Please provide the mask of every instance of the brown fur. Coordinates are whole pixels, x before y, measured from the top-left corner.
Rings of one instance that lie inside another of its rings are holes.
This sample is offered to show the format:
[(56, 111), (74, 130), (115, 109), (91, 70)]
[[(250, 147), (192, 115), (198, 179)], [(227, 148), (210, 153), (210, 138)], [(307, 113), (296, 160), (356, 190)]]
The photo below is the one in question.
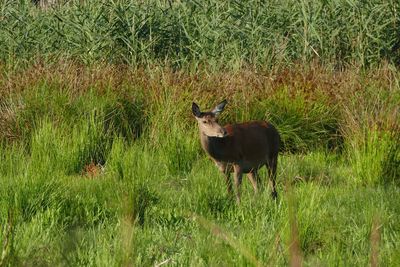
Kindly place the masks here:
[(222, 127), (218, 124), (216, 115), (223, 110), (223, 104), (222, 109), (216, 114), (212, 112), (202, 113), (197, 113), (198, 116), (194, 113), (199, 123), (201, 143), (203, 148), (214, 161), (220, 170), (225, 176), (228, 192), (232, 194), (232, 184), (230, 178), (230, 173), (234, 172), (237, 202), (240, 202), (240, 188), (243, 173), (247, 173), (249, 179), (253, 186), (255, 192), (258, 191), (259, 178), (257, 172), (264, 164), (268, 170), (272, 191), (272, 195), (275, 199), (277, 196), (275, 185), (277, 164), (280, 141), (280, 137), (278, 132), (274, 126), (264, 121), (254, 121), (237, 124), (230, 124)]

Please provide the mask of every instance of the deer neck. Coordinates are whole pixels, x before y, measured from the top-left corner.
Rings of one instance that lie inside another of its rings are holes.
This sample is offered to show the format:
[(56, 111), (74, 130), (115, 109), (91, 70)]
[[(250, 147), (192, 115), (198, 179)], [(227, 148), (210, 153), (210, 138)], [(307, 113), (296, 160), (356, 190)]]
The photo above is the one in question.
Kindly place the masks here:
[(210, 137), (201, 132), (200, 131), (201, 144), (203, 149), (214, 159), (218, 161), (225, 161), (227, 150), (229, 146), (229, 138), (227, 137)]

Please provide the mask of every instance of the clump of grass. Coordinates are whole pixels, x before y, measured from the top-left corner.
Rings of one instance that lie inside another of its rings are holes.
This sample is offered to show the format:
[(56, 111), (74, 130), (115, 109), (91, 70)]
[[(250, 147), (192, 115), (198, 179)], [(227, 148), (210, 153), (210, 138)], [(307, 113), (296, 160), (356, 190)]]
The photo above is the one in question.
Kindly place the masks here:
[(131, 99), (118, 99), (113, 103), (103, 109), (105, 114), (104, 123), (105, 131), (111, 134), (123, 137), (129, 142), (138, 138), (142, 134), (146, 119), (146, 115), (144, 112), (143, 101)]
[[(82, 121), (73, 126), (61, 125), (55, 127), (53, 123), (49, 122), (43, 122), (42, 127), (39, 127), (33, 135), (30, 154), (33, 162), (32, 166), (35, 166), (35, 170), (39, 169), (46, 172), (60, 171), (69, 174), (81, 174), (85, 166), (92, 163), (104, 165), (111, 146), (112, 139), (103, 132), (102, 124), (96, 122), (96, 116), (93, 114), (88, 117), (88, 121)], [(67, 134), (65, 132), (65, 127), (71, 127), (71, 131)], [(53, 162), (56, 164), (49, 165), (48, 162)], [(52, 166), (52, 168), (47, 167)]]
[(390, 144), (389, 144), (382, 163), (382, 182), (385, 184), (393, 184), (400, 185), (400, 136), (399, 131), (395, 128), (394, 132), (390, 133)]
[(398, 146), (398, 109), (397, 105), (399, 96), (395, 93), (391, 93), (391, 89), (387, 90), (378, 90), (366, 87), (362, 95), (356, 92), (354, 99), (348, 100), (342, 104), (343, 112), (343, 118), (346, 122), (342, 124), (342, 132), (348, 148), (348, 157), (356, 173), (355, 178), (356, 182), (366, 184), (370, 183), (375, 184), (383, 184), (397, 180), (398, 172), (396, 162), (398, 158), (397, 152), (394, 152)]
[(131, 217), (133, 221), (138, 223), (138, 224), (143, 226), (145, 223), (145, 217), (147, 210), (157, 203), (158, 199), (158, 198), (154, 192), (150, 191), (152, 189), (150, 189), (145, 185), (143, 185), (137, 184), (133, 193), (133, 202), (132, 213)]
[(23, 131), (20, 126), (17, 122), (18, 118), (17, 117), (18, 113), (17, 113), (20, 108), (21, 103), (18, 103), (18, 101), (10, 100), (6, 100), (4, 101), (0, 101), (0, 130), (0, 143), (8, 143), (19, 138)]
[(372, 183), (373, 184), (381, 184), (385, 185), (392, 184), (398, 184), (399, 180), (399, 170), (398, 166), (399, 160), (399, 155), (398, 151), (399, 146), (398, 133), (384, 132), (374, 129), (367, 131), (361, 136), (355, 136), (348, 152), (349, 154), (350, 162), (355, 170), (357, 182), (360, 182), (364, 184)]
[[(388, 155), (389, 150), (392, 145), (392, 141), (388, 133), (381, 132), (372, 130), (373, 131), (367, 131), (359, 137), (353, 139), (354, 141), (353, 145), (349, 151), (350, 157), (350, 161), (355, 170), (355, 181), (362, 184), (377, 184), (382, 182), (385, 180), (391, 180), (391, 177), (387, 177), (383, 176), (385, 172), (384, 167), (391, 165), (386, 165), (385, 161)], [(388, 169), (386, 173), (391, 173)]]
[[(178, 101), (181, 99), (174, 99), (177, 93), (178, 92), (171, 92), (169, 96), (169, 92), (164, 91), (165, 99), (157, 103), (153, 103), (152, 119), (150, 121), (150, 126), (148, 130), (149, 137), (154, 150), (160, 149), (161, 158), (160, 159), (167, 167), (171, 174), (185, 174), (190, 172), (192, 164), (198, 156), (199, 148), (199, 143), (197, 142), (196, 127), (194, 121), (190, 116), (188, 103), (185, 101)], [(191, 118), (192, 120), (188, 120), (187, 118)]]

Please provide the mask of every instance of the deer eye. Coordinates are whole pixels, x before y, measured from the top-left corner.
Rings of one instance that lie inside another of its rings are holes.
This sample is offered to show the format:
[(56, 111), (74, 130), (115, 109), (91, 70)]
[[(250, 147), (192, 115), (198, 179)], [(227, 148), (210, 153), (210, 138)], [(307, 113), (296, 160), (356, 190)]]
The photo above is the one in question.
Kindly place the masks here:
[(208, 122), (206, 120), (202, 122), (205, 124)]

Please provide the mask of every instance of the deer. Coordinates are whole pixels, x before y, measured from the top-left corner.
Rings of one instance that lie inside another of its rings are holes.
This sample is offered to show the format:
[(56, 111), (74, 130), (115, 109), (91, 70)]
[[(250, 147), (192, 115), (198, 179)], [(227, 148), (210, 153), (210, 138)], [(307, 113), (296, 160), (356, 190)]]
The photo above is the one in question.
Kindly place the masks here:
[(266, 166), (269, 179), (269, 184), (271, 188), (271, 195), (273, 199), (277, 199), (276, 180), (277, 165), (281, 139), (278, 130), (271, 124), (265, 121), (252, 121), (235, 124), (229, 124), (222, 127), (218, 122), (218, 117), (227, 104), (227, 100), (224, 100), (215, 107), (212, 111), (202, 112), (199, 107), (194, 101), (192, 104), (192, 112), (198, 123), (201, 145), (203, 149), (214, 162), (224, 176), (227, 189), (229, 195), (233, 195), (233, 189), (230, 175), (233, 171), (237, 203), (239, 204), (241, 200), (241, 195), (240, 188), (242, 181), (243, 174), (246, 174), (256, 194), (261, 186), (261, 181), (257, 171), (264, 166)]

